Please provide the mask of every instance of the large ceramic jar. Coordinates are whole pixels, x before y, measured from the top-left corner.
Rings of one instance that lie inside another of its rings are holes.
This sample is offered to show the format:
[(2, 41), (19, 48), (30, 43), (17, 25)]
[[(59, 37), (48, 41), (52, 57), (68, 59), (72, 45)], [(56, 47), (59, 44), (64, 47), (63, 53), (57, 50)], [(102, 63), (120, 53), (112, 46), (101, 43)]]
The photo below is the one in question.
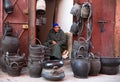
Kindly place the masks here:
[(87, 78), (90, 70), (90, 61), (86, 58), (84, 58), (84, 57), (80, 55), (78, 56), (74, 59), (71, 60), (71, 64), (72, 70), (74, 74), (74, 77), (81, 78)]
[(17, 53), (17, 51), (19, 47), (20, 43), (18, 37), (10, 36), (4, 36), (1, 41), (2, 48), (3, 52), (16, 53)]

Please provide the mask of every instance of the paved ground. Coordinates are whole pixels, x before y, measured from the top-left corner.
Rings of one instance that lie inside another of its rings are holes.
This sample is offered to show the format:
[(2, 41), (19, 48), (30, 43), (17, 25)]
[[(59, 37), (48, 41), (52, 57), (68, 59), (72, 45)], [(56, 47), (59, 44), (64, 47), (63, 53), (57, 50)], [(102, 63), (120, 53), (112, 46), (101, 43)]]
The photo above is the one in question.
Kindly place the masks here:
[[(61, 81), (57, 81), (60, 82), (120, 82), (120, 72), (116, 75), (110, 75), (100, 74), (97, 76), (90, 76), (86, 79), (80, 79), (73, 77), (73, 73), (72, 73), (69, 61), (66, 61), (66, 63), (64, 67), (63, 68), (65, 72), (65, 78)], [(16, 77), (12, 77), (5, 73), (1, 72), (1, 69), (0, 72), (0, 82), (52, 82), (54, 81), (49, 81), (43, 78), (44, 77), (36, 78), (31, 78), (28, 74), (27, 68), (24, 68), (20, 76)]]

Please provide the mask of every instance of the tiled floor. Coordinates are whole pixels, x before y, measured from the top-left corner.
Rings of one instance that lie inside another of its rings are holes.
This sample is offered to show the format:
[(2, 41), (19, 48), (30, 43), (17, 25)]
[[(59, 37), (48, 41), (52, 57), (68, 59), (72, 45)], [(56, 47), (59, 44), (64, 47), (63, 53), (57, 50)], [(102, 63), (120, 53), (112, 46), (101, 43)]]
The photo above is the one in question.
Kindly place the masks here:
[[(57, 81), (60, 82), (120, 82), (120, 72), (116, 75), (110, 75), (100, 74), (97, 76), (90, 76), (86, 79), (80, 79), (73, 77), (73, 74), (71, 70), (70, 63), (69, 61), (65, 61), (66, 64), (65, 65), (63, 68), (65, 72), (65, 78), (61, 81)], [(0, 71), (0, 82), (52, 82), (54, 81), (49, 81), (43, 78), (44, 77), (36, 78), (31, 78), (28, 74), (27, 68), (24, 68), (20, 76), (14, 77), (9, 76), (9, 75)]]

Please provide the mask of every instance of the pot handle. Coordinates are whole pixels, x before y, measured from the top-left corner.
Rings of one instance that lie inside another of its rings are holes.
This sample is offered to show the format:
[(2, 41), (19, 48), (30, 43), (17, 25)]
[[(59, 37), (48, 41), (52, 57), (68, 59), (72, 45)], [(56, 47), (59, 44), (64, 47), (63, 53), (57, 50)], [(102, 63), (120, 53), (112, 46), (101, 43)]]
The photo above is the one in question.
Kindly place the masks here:
[(95, 56), (91, 51), (89, 54), (89, 58), (93, 58), (91, 59), (95, 58)]
[[(11, 64), (10, 62), (10, 67), (17, 70), (19, 69), (19, 66), (17, 62), (12, 62)], [(15, 68), (14, 66), (15, 64)]]
[(34, 38), (39, 42), (40, 46), (42, 44), (40, 40), (38, 38)]
[(78, 39), (79, 43), (81, 40), (86, 43), (87, 43), (87, 42), (84, 37), (79, 37)]
[(3, 41), (6, 35), (7, 31), (5, 29), (5, 33), (3, 35), (2, 39)]
[(9, 55), (8, 57), (9, 53), (10, 52), (6, 52), (5, 59), (6, 65), (9, 65), (10, 64)]
[(78, 55), (77, 54), (76, 59), (82, 59), (85, 58), (81, 55)]
[(81, 47), (78, 47), (77, 52), (79, 52), (79, 49), (80, 51), (82, 47), (84, 51), (85, 49), (85, 47), (83, 46), (79, 46)]

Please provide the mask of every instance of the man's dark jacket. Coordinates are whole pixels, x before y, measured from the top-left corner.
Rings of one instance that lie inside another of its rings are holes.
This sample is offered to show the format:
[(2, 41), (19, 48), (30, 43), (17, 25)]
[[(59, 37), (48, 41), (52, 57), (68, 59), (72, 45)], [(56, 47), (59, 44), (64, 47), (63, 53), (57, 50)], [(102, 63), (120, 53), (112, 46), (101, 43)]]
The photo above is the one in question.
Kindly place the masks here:
[[(51, 29), (48, 34), (48, 36), (46, 40), (45, 45), (51, 48), (52, 50), (52, 56), (55, 56), (57, 58), (61, 58), (61, 53), (66, 47), (66, 36), (64, 32), (60, 29), (59, 32), (55, 32), (54, 29)], [(53, 40), (57, 42), (57, 44), (53, 46), (52, 43)]]

